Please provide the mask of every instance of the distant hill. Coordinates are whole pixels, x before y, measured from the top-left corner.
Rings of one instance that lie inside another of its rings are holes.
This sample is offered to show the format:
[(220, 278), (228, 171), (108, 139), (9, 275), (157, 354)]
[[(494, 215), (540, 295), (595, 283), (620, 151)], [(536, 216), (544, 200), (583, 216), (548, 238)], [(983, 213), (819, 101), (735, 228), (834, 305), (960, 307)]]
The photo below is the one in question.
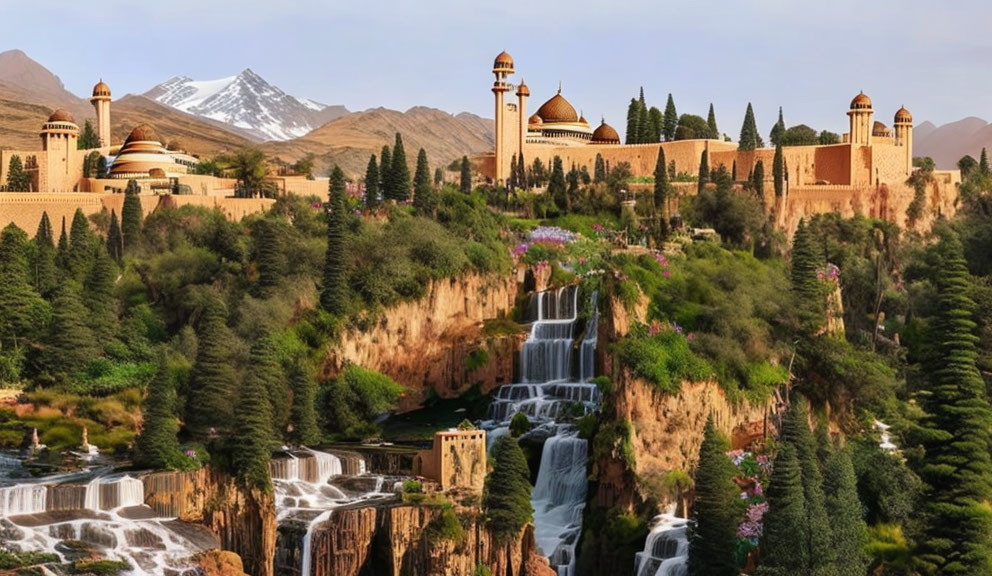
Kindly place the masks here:
[(46, 68), (19, 50), (11, 50), (0, 53), (0, 99), (15, 100), (45, 106), (51, 109), (64, 108), (74, 115), (80, 123), (86, 118), (96, 117), (89, 101), (79, 97), (66, 90), (61, 80)]
[(956, 169), (958, 160), (962, 157), (969, 154), (977, 160), (984, 146), (992, 151), (992, 125), (980, 118), (969, 117), (937, 127), (931, 122), (925, 122), (914, 128), (914, 156), (931, 156), (940, 169)]

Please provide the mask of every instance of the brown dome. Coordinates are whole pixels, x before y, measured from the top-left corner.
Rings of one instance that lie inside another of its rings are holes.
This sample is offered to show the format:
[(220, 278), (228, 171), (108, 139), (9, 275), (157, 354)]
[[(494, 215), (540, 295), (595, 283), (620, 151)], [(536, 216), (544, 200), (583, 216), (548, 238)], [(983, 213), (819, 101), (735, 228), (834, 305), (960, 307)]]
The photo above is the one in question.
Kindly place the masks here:
[(101, 80), (94, 86), (92, 94), (93, 97), (111, 97), (111, 92), (109, 86)]
[(911, 113), (903, 107), (902, 107), (896, 112), (894, 122), (896, 124), (904, 123), (911, 124), (913, 120)]
[(607, 124), (604, 119), (601, 124), (593, 133), (591, 141), (595, 143), (620, 144), (620, 138), (618, 133), (614, 128)]
[(125, 145), (131, 142), (145, 141), (154, 142), (159, 142), (158, 136), (150, 125), (146, 124), (140, 124), (133, 129), (125, 141)]
[(584, 124), (588, 126), (588, 122), (584, 117), (584, 115), (580, 115), (579, 119), (579, 123)]
[(851, 102), (850, 109), (872, 109), (872, 102), (870, 98), (861, 91)]
[(167, 144), (166, 149), (169, 151), (184, 151), (184, 146), (182, 142), (178, 140), (172, 140)]
[(559, 90), (557, 94), (542, 105), (537, 112), (544, 122), (556, 122), (575, 123), (579, 121), (579, 117), (574, 108), (561, 94)]
[(878, 137), (887, 137), (892, 135), (888, 127), (883, 123), (879, 121), (875, 121), (873, 125), (872, 135)]
[(514, 62), (512, 57), (505, 51), (502, 51), (495, 59), (493, 69), (495, 71), (499, 70), (504, 71), (512, 71), (514, 67)]
[(48, 122), (63, 122), (76, 123), (73, 117), (68, 111), (61, 109), (56, 109), (48, 119)]
[(543, 121), (539, 114), (535, 113), (529, 118), (529, 122), (528, 123), (532, 125), (538, 125), (543, 123)]
[(529, 97), (530, 93), (529, 89), (525, 83), (522, 80), (518, 87), (516, 94), (519, 96)]

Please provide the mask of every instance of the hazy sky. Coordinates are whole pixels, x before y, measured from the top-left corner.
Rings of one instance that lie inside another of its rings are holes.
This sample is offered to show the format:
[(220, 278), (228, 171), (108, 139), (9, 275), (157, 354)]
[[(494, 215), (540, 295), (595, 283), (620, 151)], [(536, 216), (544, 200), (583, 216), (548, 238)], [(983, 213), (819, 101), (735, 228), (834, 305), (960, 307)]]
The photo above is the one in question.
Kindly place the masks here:
[(622, 132), (628, 100), (643, 85), (649, 105), (662, 107), (670, 91), (680, 112), (704, 114), (713, 101), (720, 129), (737, 137), (747, 102), (753, 101), (760, 129), (766, 136), (782, 104), (788, 125), (806, 123), (818, 129), (845, 131), (848, 101), (862, 89), (873, 98), (877, 118), (890, 125), (895, 110), (904, 103), (918, 123), (927, 119), (941, 124), (968, 116), (992, 117), (992, 1), (832, 0), (821, 2), (762, 0), (686, 0), (676, 3), (653, 0), (571, 1), (391, 0), (338, 1), (298, 0), (95, 0), (37, 0), (29, 2), (0, 1), (0, 49), (19, 48), (60, 76), (70, 91), (86, 96), (101, 75), (117, 96), (142, 91), (176, 74), (208, 80), (236, 74), (247, 66), (291, 94), (358, 110), (380, 106), (404, 110), (418, 104), (456, 112), (466, 110), (492, 118), (491, 67), (494, 56), (504, 49), (515, 57), (517, 74), (512, 80), (526, 79), (532, 93), (531, 112), (563, 83), (563, 94), (595, 124), (602, 115)]

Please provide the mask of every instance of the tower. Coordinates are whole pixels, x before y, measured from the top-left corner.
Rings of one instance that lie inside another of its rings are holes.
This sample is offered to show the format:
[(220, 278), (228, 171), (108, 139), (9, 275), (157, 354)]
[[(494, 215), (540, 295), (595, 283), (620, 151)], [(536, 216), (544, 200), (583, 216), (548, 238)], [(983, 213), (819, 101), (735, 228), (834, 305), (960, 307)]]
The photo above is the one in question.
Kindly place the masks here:
[(504, 94), (512, 89), (506, 78), (514, 73), (514, 63), (512, 58), (507, 52), (503, 51), (495, 59), (492, 72), (495, 76), (492, 91), (495, 96), (495, 150), (494, 183), (499, 184), (506, 177), (505, 166), (506, 162), (503, 148), (505, 144), (503, 141), (504, 137)]
[(58, 108), (43, 126), (40, 134), (45, 158), (43, 167), (39, 165), (39, 192), (63, 192), (72, 191), (81, 176), (82, 167), (77, 148), (79, 128), (71, 114), (64, 110)]
[(94, 87), (90, 101), (95, 108), (97, 121), (97, 130), (99, 137), (101, 147), (107, 147), (111, 145), (110, 125), (110, 112), (111, 92), (108, 85), (101, 80)]
[(907, 176), (912, 172), (913, 168), (912, 164), (913, 146), (913, 122), (911, 113), (902, 106), (896, 113), (894, 119), (894, 137), (895, 145), (904, 149), (905, 167), (905, 172)]
[(517, 89), (516, 94), (518, 98), (519, 139), (517, 154), (518, 161), (522, 160), (525, 141), (528, 128), (528, 118), (526, 112), (526, 100), (530, 95), (529, 88), (522, 80)]
[(872, 103), (870, 98), (862, 92), (852, 100), (848, 114), (850, 120), (849, 141), (853, 146), (870, 146), (873, 127), (873, 118)]

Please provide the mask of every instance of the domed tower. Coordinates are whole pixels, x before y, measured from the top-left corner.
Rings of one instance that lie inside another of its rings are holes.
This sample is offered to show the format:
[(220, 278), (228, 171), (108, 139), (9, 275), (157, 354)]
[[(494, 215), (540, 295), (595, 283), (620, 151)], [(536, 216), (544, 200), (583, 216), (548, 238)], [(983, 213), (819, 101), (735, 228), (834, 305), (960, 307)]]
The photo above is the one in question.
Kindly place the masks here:
[(495, 58), (492, 71), (495, 76), (492, 91), (495, 96), (495, 157), (494, 180), (497, 184), (506, 178), (504, 151), (504, 93), (511, 91), (512, 87), (506, 80), (508, 76), (514, 74), (514, 62), (512, 58), (507, 52), (503, 51)]
[(48, 119), (43, 126), (40, 134), (45, 158), (44, 168), (39, 172), (39, 190), (46, 192), (63, 192), (72, 191), (81, 175), (81, 160), (77, 162), (77, 145), (79, 133), (79, 128), (71, 114), (63, 109), (57, 109)]
[(111, 144), (110, 121), (110, 114), (111, 92), (109, 86), (101, 79), (94, 87), (90, 101), (95, 108), (97, 121), (97, 130), (99, 137), (101, 147), (109, 147)]
[(894, 129), (895, 145), (905, 148), (905, 171), (908, 176), (912, 170), (913, 138), (913, 119), (911, 114), (905, 107), (901, 107), (896, 113), (894, 119)]
[(526, 114), (526, 100), (530, 95), (529, 89), (525, 82), (521, 79), (521, 83), (518, 85), (516, 94), (518, 98), (519, 137), (517, 156), (518, 160), (523, 159), (523, 152), (526, 136), (528, 129), (528, 118)]
[(862, 92), (852, 100), (848, 114), (850, 120), (849, 141), (852, 145), (870, 146), (873, 129), (873, 112), (871, 99)]

